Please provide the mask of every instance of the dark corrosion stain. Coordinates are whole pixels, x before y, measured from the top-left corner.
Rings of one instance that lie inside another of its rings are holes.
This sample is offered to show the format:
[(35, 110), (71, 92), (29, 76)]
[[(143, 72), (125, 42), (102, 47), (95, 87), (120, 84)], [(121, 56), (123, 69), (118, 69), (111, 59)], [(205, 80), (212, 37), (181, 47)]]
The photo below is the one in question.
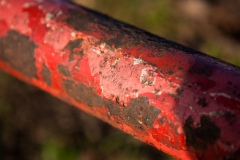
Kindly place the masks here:
[(232, 82), (230, 81), (229, 80), (227, 84), (229, 85), (232, 85)]
[(67, 77), (70, 77), (71, 75), (68, 69), (68, 67), (61, 64), (59, 64), (58, 67), (58, 72), (62, 74)]
[(109, 110), (112, 115), (117, 115), (121, 117), (122, 113), (121, 108), (123, 107), (119, 105), (115, 105), (112, 101), (108, 100), (110, 101), (107, 101), (105, 105), (106, 105), (106, 106)]
[(63, 84), (68, 95), (73, 98), (77, 101), (86, 103), (87, 105), (91, 107), (92, 106), (104, 106), (105, 104), (103, 99), (99, 96), (95, 94), (93, 88), (87, 87), (84, 85), (80, 83), (74, 83), (74, 81), (69, 80), (65, 80)]
[(186, 120), (184, 127), (183, 128), (185, 132), (186, 136), (186, 141), (187, 145), (194, 148), (195, 149), (207, 149), (207, 145), (209, 144), (213, 144), (216, 140), (220, 138), (220, 129), (216, 126), (214, 122), (212, 122), (210, 118), (206, 116), (202, 116), (200, 122), (201, 123), (197, 126), (194, 126), (194, 122), (190, 115), (190, 117)]
[(214, 70), (212, 66), (208, 66), (208, 65), (205, 66), (201, 65), (205, 63), (199, 62), (195, 62), (195, 63), (188, 72), (194, 74), (201, 75), (199, 76), (203, 75), (207, 77), (209, 77), (213, 74)]
[(206, 102), (206, 98), (202, 97), (204, 98), (199, 98), (197, 103), (201, 106), (204, 107), (208, 106), (208, 103)]
[(69, 9), (68, 12), (69, 13), (68, 17), (64, 19), (65, 22), (70, 25), (76, 30), (80, 30), (81, 31), (86, 30), (90, 30), (89, 22), (94, 22), (94, 19), (97, 18), (94, 13), (86, 13), (86, 11), (82, 9), (83, 10), (79, 10)]
[(169, 75), (173, 75), (174, 73), (175, 72), (169, 70), (165, 72)]
[(51, 83), (51, 73), (48, 67), (44, 64), (44, 66), (41, 72), (41, 74), (43, 78), (44, 82), (46, 82), (50, 87)]
[(215, 85), (216, 87), (216, 82), (205, 77), (199, 77), (191, 84), (193, 85), (192, 88), (193, 86), (196, 90), (205, 91), (206, 91), (214, 87)]
[[(68, 9), (66, 16), (63, 20), (65, 22), (76, 30), (84, 32), (93, 36), (101, 40), (97, 43), (106, 42), (109, 46), (113, 46), (116, 48), (131, 48), (140, 46), (149, 50), (153, 52), (155, 56), (161, 56), (164, 54), (169, 53), (168, 51), (172, 49), (180, 50), (185, 52), (188, 54), (203, 54), (199, 52), (192, 49), (176, 43), (157, 36), (133, 26), (120, 22), (98, 12), (82, 7), (74, 9)], [(172, 53), (174, 52), (169, 52)]]
[(146, 127), (152, 128), (152, 125), (155, 120), (157, 117), (161, 112), (161, 111), (153, 106), (149, 105), (149, 99), (146, 97), (138, 97), (140, 98), (132, 99), (131, 98), (130, 102), (129, 106), (125, 107), (122, 117), (125, 121), (129, 122), (134, 125), (139, 127), (139, 128), (143, 129), (141, 123), (143, 123), (148, 126)]
[[(119, 102), (114, 103), (113, 101), (109, 100), (105, 100), (98, 95), (94, 92), (93, 88), (85, 86), (84, 84), (78, 83), (71, 80), (68, 80), (64, 81), (63, 85), (67, 94), (74, 99), (79, 102), (86, 103), (89, 107), (93, 106), (106, 107), (109, 109), (111, 115), (117, 115), (122, 118), (125, 122), (130, 124), (136, 127), (136, 128), (144, 130), (144, 126), (146, 125), (146, 126), (150, 128), (154, 127), (152, 125), (157, 117), (161, 112), (161, 111), (153, 106), (149, 105), (149, 101), (147, 97), (140, 97), (135, 99), (131, 99), (129, 105), (124, 107), (119, 104)], [(145, 125), (142, 125), (143, 122)]]
[(240, 149), (238, 149), (233, 155), (232, 157), (228, 158), (224, 158), (224, 160), (240, 160)]
[(76, 40), (71, 41), (65, 46), (65, 50), (66, 49), (70, 51), (69, 59), (72, 60), (73, 60), (73, 56), (74, 54), (78, 55), (83, 56), (83, 51), (84, 50), (80, 49), (82, 41), (84, 40), (82, 39), (78, 39)]
[(224, 114), (224, 118), (229, 122), (229, 125), (232, 125), (236, 122), (236, 118), (237, 116), (229, 111), (228, 111)]
[(179, 97), (180, 97), (184, 90), (184, 87), (180, 86), (182, 87), (179, 87), (176, 91), (176, 96)]
[(35, 48), (38, 46), (32, 41), (31, 41), (29, 37), (21, 34), (16, 31), (12, 30), (10, 30), (7, 35), (7, 36), (0, 39), (0, 59), (4, 61), (11, 67), (20, 72), (24, 75), (31, 78), (36, 77), (36, 70), (35, 63), (34, 54)]
[(232, 94), (238, 98), (240, 98), (240, 91), (239, 86), (235, 85), (230, 81), (228, 81), (227, 84), (226, 88), (230, 91), (232, 92)]

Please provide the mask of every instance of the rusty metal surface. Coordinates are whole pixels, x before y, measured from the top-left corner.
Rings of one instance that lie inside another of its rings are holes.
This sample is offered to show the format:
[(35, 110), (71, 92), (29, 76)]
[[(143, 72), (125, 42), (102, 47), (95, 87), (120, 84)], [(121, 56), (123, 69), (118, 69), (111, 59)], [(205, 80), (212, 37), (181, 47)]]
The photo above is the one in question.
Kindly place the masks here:
[(79, 6), (64, 1), (28, 0), (0, 0), (0, 68), (16, 77), (36, 86), (69, 103), (99, 118), (149, 144), (179, 159), (237, 159), (240, 155), (240, 106), (240, 68), (211, 57), (199, 52), (169, 41), (112, 19), (106, 16)]

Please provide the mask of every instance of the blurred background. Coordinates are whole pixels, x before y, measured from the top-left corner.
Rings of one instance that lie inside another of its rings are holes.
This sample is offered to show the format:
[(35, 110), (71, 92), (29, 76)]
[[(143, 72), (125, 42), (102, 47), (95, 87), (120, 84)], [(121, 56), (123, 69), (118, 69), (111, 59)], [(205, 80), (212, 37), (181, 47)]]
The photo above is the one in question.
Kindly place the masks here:
[[(5, 160), (109, 160), (154, 160), (158, 159), (167, 160), (173, 160), (173, 158), (163, 153), (148, 145), (143, 143), (97, 119), (61, 101), (56, 99), (32, 86), (30, 86), (0, 71), (0, 159)], [(108, 15), (114, 18), (133, 25), (165, 38), (185, 45), (236, 65), (240, 66), (240, 0), (234, 0), (229, 1), (223, 0), (180, 0), (182, 1), (171, 0), (75, 0), (75, 2)]]

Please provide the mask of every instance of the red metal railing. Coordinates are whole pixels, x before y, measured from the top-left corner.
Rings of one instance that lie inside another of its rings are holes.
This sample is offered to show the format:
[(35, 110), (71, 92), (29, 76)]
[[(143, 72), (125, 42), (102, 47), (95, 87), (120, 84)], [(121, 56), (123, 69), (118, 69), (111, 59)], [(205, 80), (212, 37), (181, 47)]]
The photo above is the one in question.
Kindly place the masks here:
[(156, 36), (129, 25), (119, 22), (99, 13), (87, 9), (64, 1), (28, 0), (0, 0), (0, 68), (5, 71), (26, 82), (34, 85), (67, 102), (74, 105), (80, 109), (97, 117), (147, 143), (179, 159), (238, 159), (240, 155), (240, 97), (240, 68), (175, 43)]

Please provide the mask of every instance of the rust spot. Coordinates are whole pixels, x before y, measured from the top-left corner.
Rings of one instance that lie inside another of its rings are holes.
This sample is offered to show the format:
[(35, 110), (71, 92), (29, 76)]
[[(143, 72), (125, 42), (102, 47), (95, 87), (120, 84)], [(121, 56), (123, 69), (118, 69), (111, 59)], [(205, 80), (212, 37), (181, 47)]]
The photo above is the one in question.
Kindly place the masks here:
[(185, 132), (186, 136), (186, 144), (191, 147), (195, 149), (207, 149), (207, 145), (209, 144), (213, 144), (216, 140), (220, 138), (220, 134), (221, 130), (216, 126), (214, 122), (212, 122), (210, 118), (206, 116), (202, 116), (200, 122), (200, 124), (194, 124), (194, 122), (191, 116), (186, 120), (185, 124), (183, 128)]
[(93, 88), (88, 87), (80, 83), (74, 83), (74, 81), (70, 80), (65, 80), (63, 84), (65, 88), (65, 90), (69, 96), (73, 98), (77, 101), (86, 103), (87, 105), (91, 107), (92, 106), (105, 106), (104, 100), (101, 97), (94, 93), (94, 92)]
[(58, 67), (58, 72), (62, 74), (67, 77), (70, 77), (71, 75), (68, 69), (69, 68), (61, 64), (59, 64)]
[(206, 98), (202, 97), (204, 98), (199, 98), (197, 103), (204, 108), (204, 107), (208, 106), (208, 103), (206, 102)]
[(240, 149), (238, 149), (233, 155), (233, 157), (229, 158), (224, 158), (227, 160), (239, 160), (240, 158)]
[(238, 117), (236, 115), (228, 111), (224, 114), (224, 118), (229, 122), (229, 125), (233, 125), (236, 121), (236, 117)]
[(147, 127), (151, 128), (153, 127), (152, 125), (155, 120), (157, 117), (161, 112), (161, 111), (153, 106), (149, 105), (149, 101), (147, 97), (138, 97), (140, 98), (132, 99), (130, 100), (130, 104), (124, 109), (122, 117), (125, 121), (130, 123), (140, 128), (142, 128), (141, 122), (148, 126)]
[(43, 77), (44, 82), (46, 82), (50, 87), (51, 83), (51, 73), (48, 67), (44, 64), (44, 66), (41, 72), (41, 74)]
[(165, 72), (169, 75), (173, 75), (174, 73), (175, 72), (169, 70)]
[(195, 62), (195, 63), (188, 72), (191, 73), (193, 73), (199, 75), (203, 75), (207, 77), (209, 77), (214, 73), (214, 69), (211, 69), (214, 67), (206, 65), (204, 66), (201, 64), (205, 64), (200, 61), (199, 62)]
[(117, 115), (121, 117), (125, 122), (129, 123), (138, 128), (142, 130), (144, 130), (144, 126), (141, 124), (144, 123), (147, 127), (151, 128), (153, 127), (152, 125), (157, 117), (161, 112), (162, 111), (158, 109), (153, 106), (149, 105), (149, 101), (147, 97), (140, 97), (135, 99), (131, 99), (129, 105), (124, 107), (119, 105), (119, 101), (118, 96), (116, 99), (116, 102), (118, 105), (114, 105), (114, 103), (109, 101), (106, 103), (106, 107), (109, 108), (111, 114)]
[(34, 54), (35, 48), (38, 46), (32, 41), (31, 41), (29, 37), (21, 34), (19, 32), (12, 30), (10, 30), (6, 36), (0, 39), (0, 59), (6, 62), (11, 67), (20, 72), (24, 75), (31, 78), (36, 77), (36, 71)]
[(184, 87), (180, 86), (181, 87), (177, 89), (176, 92), (176, 96), (179, 97), (180, 97), (184, 90)]
[(83, 51), (84, 50), (80, 49), (82, 41), (84, 40), (80, 38), (80, 39), (75, 40), (73, 41), (69, 41), (69, 42), (65, 47), (65, 49), (70, 51), (69, 60), (73, 60), (74, 57), (73, 56), (74, 54), (78, 55), (83, 56)]
[(114, 105), (114, 103), (113, 102), (109, 100), (110, 101), (106, 102), (105, 106), (106, 104), (106, 106), (109, 110), (112, 115), (119, 115), (121, 117), (122, 112), (121, 109), (122, 107), (118, 105)]
[[(79, 30), (83, 31), (90, 30), (89, 22), (94, 22), (95, 17), (94, 13), (90, 13), (89, 11), (88, 15), (85, 10), (88, 10), (82, 7), (81, 10), (79, 10), (69, 9), (68, 12), (69, 14), (67, 18), (63, 20), (68, 24), (71, 25), (75, 30)], [(77, 18), (77, 22), (76, 20)]]
[[(147, 127), (152, 128), (153, 123), (157, 117), (161, 112), (161, 111), (153, 106), (149, 105), (149, 101), (147, 97), (140, 97), (135, 99), (131, 99), (129, 105), (124, 107), (119, 104), (116, 104), (110, 100), (107, 101), (103, 99), (98, 95), (94, 92), (93, 88), (88, 87), (80, 83), (72, 81), (73, 80), (65, 80), (63, 84), (65, 90), (69, 96), (73, 98), (77, 101), (85, 103), (89, 106), (93, 106), (106, 107), (109, 109), (111, 115), (117, 115), (121, 117), (124, 121), (140, 129), (144, 130), (144, 126), (141, 124), (144, 123)], [(118, 103), (120, 102), (115, 102)]]

